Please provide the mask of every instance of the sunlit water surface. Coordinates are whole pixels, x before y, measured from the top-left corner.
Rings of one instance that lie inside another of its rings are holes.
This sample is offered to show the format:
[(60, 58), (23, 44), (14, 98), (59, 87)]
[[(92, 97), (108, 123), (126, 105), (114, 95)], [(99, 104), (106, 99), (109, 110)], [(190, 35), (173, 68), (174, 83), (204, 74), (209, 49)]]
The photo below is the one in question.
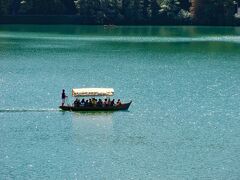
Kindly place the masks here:
[[(0, 168), (0, 179), (178, 179), (240, 179), (240, 27), (146, 27), (60, 26), (22, 26), (18, 25), (6, 26), (0, 25)], [(115, 99), (120, 98), (124, 101), (134, 100), (127, 112), (102, 113), (98, 112), (86, 113), (63, 112), (58, 110), (61, 90), (65, 88), (70, 97), (72, 87), (113, 87), (115, 91)]]

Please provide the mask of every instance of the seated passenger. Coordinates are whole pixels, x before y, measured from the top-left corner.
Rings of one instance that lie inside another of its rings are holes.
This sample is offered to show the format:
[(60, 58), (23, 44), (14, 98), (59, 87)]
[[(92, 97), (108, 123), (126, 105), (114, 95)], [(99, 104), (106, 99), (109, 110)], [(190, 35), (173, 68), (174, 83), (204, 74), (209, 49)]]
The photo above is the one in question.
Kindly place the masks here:
[(107, 106), (111, 106), (111, 101), (109, 97), (107, 104), (109, 105)]
[(84, 105), (85, 103), (85, 101), (84, 97), (81, 101), (81, 105)]
[(76, 98), (73, 104), (74, 108), (75, 106), (76, 108), (77, 102)]
[(119, 98), (116, 104), (116, 106), (120, 106), (122, 104)]
[(80, 107), (80, 101), (81, 100), (77, 99), (77, 107)]
[(115, 101), (114, 103), (115, 99), (114, 98), (111, 102), (111, 106), (115, 106)]
[(97, 102), (97, 107), (102, 107), (103, 104), (101, 99), (100, 98)]
[(80, 103), (79, 99), (77, 97), (74, 102), (74, 107), (79, 107)]
[(96, 107), (97, 101), (95, 98), (92, 98), (92, 103), (94, 107)]
[(103, 107), (107, 107), (108, 105), (107, 99), (105, 99), (103, 105)]
[(89, 106), (92, 107), (93, 105), (92, 101), (93, 100), (89, 99)]
[(88, 100), (86, 100), (84, 106), (87, 107), (89, 106), (89, 104)]

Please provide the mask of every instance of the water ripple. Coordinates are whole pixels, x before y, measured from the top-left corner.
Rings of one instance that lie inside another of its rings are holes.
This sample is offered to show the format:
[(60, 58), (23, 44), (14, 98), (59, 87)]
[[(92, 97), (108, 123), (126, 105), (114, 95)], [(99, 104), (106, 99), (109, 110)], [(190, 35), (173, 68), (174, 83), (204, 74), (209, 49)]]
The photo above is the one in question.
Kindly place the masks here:
[(240, 43), (240, 36), (209, 36), (189, 37), (169, 37), (149, 36), (90, 36), (92, 37), (86, 36), (53, 36), (46, 36), (37, 34), (33, 34), (30, 36), (22, 36), (10, 34), (2, 34), (1, 33), (0, 38), (7, 38), (28, 39), (36, 39), (47, 40), (51, 40), (78, 41), (90, 41), (117, 42), (133, 42), (138, 43), (150, 42), (154, 43), (169, 42), (227, 42)]

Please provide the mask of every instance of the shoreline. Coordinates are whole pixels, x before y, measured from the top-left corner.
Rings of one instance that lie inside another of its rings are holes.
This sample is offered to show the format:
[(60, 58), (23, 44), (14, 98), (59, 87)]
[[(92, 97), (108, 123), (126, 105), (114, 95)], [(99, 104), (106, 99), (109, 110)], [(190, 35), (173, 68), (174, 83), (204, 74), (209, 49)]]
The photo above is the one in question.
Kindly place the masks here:
[(115, 23), (103, 22), (96, 22), (96, 20), (92, 18), (80, 16), (78, 15), (41, 15), (23, 15), (17, 16), (0, 16), (0, 24), (27, 24), (48, 25), (62, 25), (66, 24), (71, 25), (94, 25), (115, 26), (119, 26), (117, 25), (124, 26), (162, 26), (160, 25), (169, 26), (232, 26), (236, 27), (240, 26), (240, 18), (235, 18), (235, 20), (233, 23), (219, 24), (195, 23), (191, 21), (176, 21), (163, 19), (162, 21), (156, 22), (131, 22), (123, 21)]

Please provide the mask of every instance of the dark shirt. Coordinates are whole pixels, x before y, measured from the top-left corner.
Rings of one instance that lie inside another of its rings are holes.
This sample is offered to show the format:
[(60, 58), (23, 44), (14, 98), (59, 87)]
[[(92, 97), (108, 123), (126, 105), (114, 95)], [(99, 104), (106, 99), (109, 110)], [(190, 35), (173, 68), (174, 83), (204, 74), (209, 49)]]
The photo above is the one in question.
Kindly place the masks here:
[(102, 106), (102, 102), (100, 101), (98, 101), (97, 104), (98, 107), (101, 107)]
[(89, 104), (86, 100), (84, 105), (85, 107), (89, 106)]
[(114, 101), (111, 101), (111, 106), (114, 106), (115, 102), (114, 104)]
[(62, 99), (65, 99), (66, 97), (65, 93), (63, 91), (62, 95)]

